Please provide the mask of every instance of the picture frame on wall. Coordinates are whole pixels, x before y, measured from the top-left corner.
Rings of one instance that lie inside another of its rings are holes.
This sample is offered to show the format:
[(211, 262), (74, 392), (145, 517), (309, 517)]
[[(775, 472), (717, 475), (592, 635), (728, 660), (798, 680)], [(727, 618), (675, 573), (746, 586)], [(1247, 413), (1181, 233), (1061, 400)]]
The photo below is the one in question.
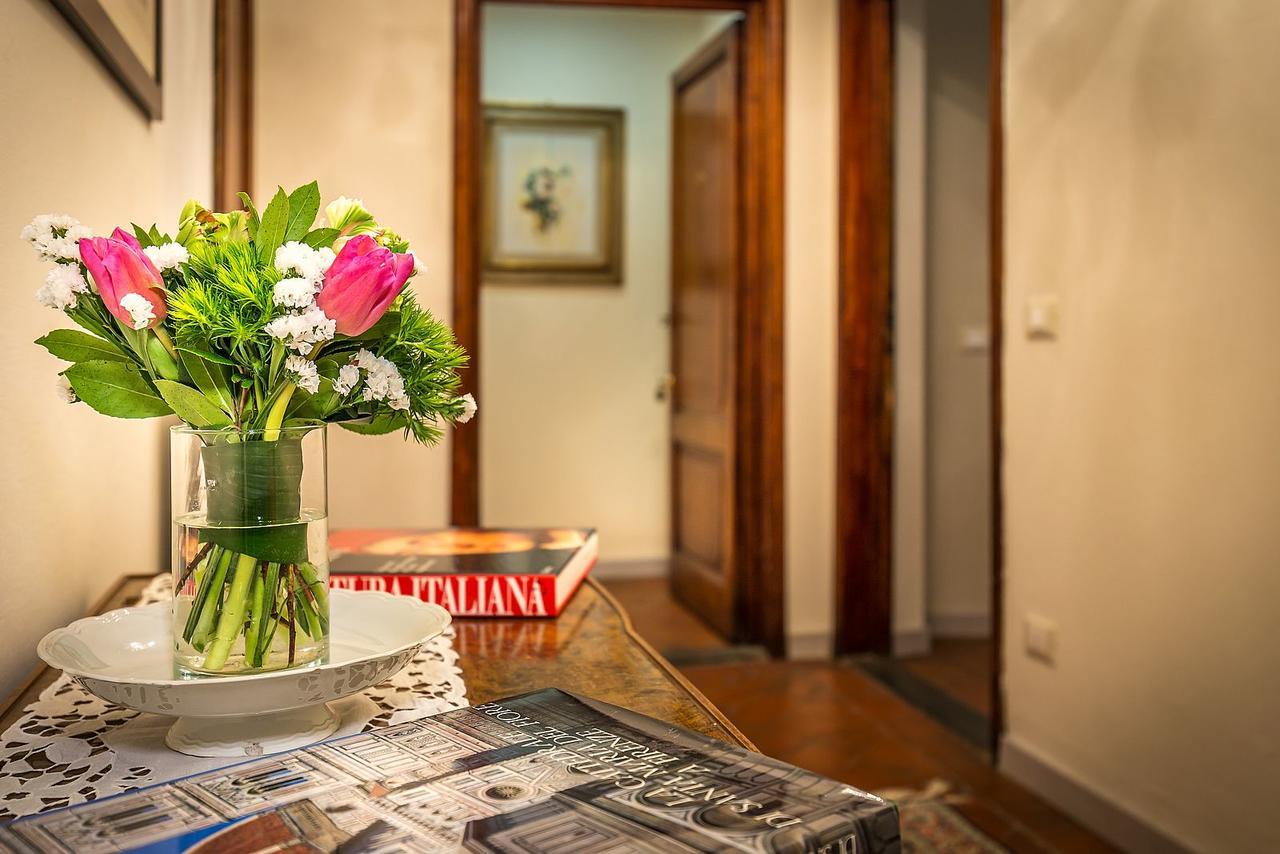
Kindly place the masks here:
[(78, 33), (132, 99), (152, 121), (162, 119), (162, 0), (51, 0), (52, 4)]
[(625, 115), (622, 109), (501, 104), (486, 104), (484, 110), (484, 137), (482, 267), (483, 281), (498, 283), (621, 283), (623, 258), (622, 221)]

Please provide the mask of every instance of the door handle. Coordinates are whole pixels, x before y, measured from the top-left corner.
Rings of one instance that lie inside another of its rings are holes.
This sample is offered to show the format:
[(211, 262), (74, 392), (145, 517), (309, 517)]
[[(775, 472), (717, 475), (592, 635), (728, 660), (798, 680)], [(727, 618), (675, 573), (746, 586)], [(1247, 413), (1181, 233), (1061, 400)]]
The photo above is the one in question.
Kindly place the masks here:
[(675, 375), (671, 373), (667, 373), (658, 381), (655, 392), (655, 396), (656, 400), (661, 402), (666, 401), (672, 398), (676, 381)]

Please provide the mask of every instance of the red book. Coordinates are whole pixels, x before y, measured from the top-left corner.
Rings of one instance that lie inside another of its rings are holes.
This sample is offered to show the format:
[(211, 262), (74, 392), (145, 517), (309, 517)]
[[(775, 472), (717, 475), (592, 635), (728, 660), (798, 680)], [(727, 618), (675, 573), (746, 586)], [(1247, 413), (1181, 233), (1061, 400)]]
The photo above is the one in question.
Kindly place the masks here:
[(438, 604), (457, 617), (556, 617), (597, 560), (598, 542), (594, 529), (501, 529), (455, 528), (438, 530), (392, 529), (348, 529), (330, 534), (330, 586), (354, 590), (380, 590), (415, 597)]

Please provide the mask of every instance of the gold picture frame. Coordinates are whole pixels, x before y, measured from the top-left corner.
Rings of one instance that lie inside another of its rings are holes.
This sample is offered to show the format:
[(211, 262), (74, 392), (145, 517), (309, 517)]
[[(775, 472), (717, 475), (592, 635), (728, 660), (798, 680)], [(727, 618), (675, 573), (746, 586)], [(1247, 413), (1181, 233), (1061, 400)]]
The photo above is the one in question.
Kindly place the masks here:
[(621, 109), (487, 103), (484, 108), (483, 226), (481, 252), (483, 281), (491, 283), (621, 283), (623, 258), (622, 221), (625, 115)]

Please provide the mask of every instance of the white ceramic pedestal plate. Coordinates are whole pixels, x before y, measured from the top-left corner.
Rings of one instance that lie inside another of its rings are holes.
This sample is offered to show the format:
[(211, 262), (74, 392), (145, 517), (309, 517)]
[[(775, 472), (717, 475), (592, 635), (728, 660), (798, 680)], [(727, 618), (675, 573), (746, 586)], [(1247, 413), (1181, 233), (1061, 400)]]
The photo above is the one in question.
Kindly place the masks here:
[(188, 755), (207, 757), (245, 757), (298, 748), (326, 738), (339, 727), (339, 718), (327, 704), (383, 682), (404, 667), (427, 641), (443, 632), (451, 620), (447, 612), (434, 604), (381, 592), (336, 590), (331, 590), (331, 647), (329, 663), (306, 669), (189, 680), (173, 678), (171, 615), (169, 602), (122, 609), (78, 621), (45, 635), (36, 649), (42, 660), (77, 680), (87, 691), (109, 702), (143, 712), (178, 717), (164, 739), (170, 748)]

